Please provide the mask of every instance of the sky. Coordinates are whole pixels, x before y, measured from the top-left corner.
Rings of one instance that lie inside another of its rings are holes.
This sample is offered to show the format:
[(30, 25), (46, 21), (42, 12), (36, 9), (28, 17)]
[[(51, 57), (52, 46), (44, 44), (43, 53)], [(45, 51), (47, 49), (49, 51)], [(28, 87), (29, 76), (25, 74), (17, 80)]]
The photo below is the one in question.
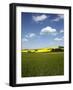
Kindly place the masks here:
[(55, 14), (47, 13), (49, 14), (43, 13), (30, 13), (22, 12), (21, 15), (21, 48), (24, 49), (31, 49), (44, 48), (58, 46), (64, 46), (64, 15), (62, 14)]

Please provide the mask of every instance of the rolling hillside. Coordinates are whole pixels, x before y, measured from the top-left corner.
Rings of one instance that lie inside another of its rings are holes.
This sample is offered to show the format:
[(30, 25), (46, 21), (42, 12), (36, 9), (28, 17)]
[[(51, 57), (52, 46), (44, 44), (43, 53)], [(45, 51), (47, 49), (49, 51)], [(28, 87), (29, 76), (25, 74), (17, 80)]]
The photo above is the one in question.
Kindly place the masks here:
[(53, 47), (45, 48), (33, 49), (22, 49), (21, 53), (22, 52), (30, 52), (28, 53), (35, 52), (35, 53), (42, 52), (53, 52), (64, 51), (64, 47), (63, 46), (59, 46), (57, 47)]

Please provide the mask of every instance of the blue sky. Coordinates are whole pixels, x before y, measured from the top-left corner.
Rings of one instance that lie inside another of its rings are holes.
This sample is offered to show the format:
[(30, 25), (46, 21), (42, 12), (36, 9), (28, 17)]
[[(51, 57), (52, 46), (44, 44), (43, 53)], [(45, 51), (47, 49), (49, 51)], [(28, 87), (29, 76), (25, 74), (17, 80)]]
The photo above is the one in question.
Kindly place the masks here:
[(21, 26), (22, 24), (21, 29), (21, 48), (24, 49), (30, 49), (43, 48), (57, 46), (64, 46), (64, 15), (62, 14), (54, 14), (48, 13), (50, 14), (42, 13), (26, 13), (22, 12), (21, 17)]

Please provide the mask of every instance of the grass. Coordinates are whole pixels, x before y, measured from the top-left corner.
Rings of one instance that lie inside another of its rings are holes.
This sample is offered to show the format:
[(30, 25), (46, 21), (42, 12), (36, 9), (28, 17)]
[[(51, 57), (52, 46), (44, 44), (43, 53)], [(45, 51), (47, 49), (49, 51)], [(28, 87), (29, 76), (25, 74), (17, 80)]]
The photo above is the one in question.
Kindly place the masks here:
[(58, 52), (44, 53), (28, 53), (22, 52), (22, 61), (21, 65), (22, 63), (21, 67), (22, 71), (21, 76), (24, 77), (28, 77), (43, 76), (53, 76), (60, 75), (64, 75), (64, 53), (62, 52)]

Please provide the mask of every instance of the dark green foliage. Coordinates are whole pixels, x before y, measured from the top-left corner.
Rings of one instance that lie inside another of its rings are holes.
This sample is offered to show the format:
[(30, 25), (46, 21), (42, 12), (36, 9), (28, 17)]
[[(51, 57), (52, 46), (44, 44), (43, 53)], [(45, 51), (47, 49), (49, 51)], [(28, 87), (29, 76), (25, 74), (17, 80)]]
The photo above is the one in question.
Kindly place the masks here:
[(57, 48), (63, 48), (64, 50), (64, 46), (60, 46)]
[(32, 53), (32, 52), (28, 50), (27, 53)]
[(64, 52), (64, 48), (62, 47), (58, 47), (60, 48), (57, 48), (53, 49), (55, 48), (51, 49), (51, 52)]

